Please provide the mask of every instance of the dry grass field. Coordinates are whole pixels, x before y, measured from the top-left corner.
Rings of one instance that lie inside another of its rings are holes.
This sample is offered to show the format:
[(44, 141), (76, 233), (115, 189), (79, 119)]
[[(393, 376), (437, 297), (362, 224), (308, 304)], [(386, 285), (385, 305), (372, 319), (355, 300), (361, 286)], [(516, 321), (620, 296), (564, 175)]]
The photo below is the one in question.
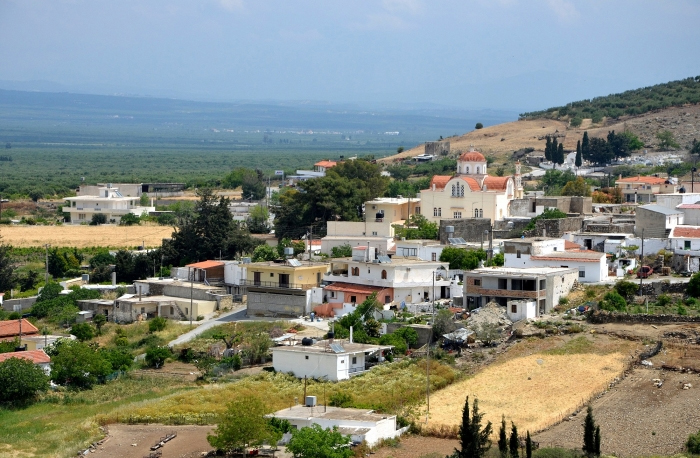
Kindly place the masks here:
[(485, 413), (485, 419), (496, 425), (500, 424), (501, 414), (505, 415), (507, 422), (514, 421), (521, 431), (539, 431), (559, 421), (581, 406), (597, 393), (606, 389), (610, 383), (624, 371), (630, 359), (630, 352), (636, 348), (636, 344), (603, 336), (578, 336), (565, 342), (560, 341), (557, 348), (532, 352), (527, 349), (530, 343), (522, 342), (515, 345), (511, 355), (479, 372), (476, 376), (450, 386), (432, 395), (429, 427), (456, 426), (460, 425), (462, 409), (467, 395), (471, 399), (478, 398), (480, 411)]
[(119, 226), (107, 225), (99, 226), (77, 225), (45, 226), (0, 226), (0, 234), (2, 241), (15, 247), (35, 247), (49, 244), (54, 247), (74, 247), (81, 248), (99, 246), (117, 248), (138, 246), (145, 242), (146, 247), (156, 247), (161, 245), (163, 238), (169, 238), (173, 231), (172, 227), (166, 226)]

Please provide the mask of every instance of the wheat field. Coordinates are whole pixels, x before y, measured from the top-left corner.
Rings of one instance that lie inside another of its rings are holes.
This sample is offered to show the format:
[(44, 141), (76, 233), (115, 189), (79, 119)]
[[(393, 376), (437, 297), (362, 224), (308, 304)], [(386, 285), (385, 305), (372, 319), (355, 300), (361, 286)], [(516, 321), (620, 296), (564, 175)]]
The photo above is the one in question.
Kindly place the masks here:
[(174, 228), (167, 226), (119, 226), (107, 225), (97, 226), (81, 225), (37, 226), (20, 225), (16, 226), (0, 226), (0, 235), (2, 242), (17, 247), (35, 247), (49, 244), (54, 247), (74, 247), (81, 248), (98, 246), (118, 248), (138, 246), (144, 244), (148, 247), (156, 247), (162, 245), (162, 239), (171, 237)]
[(629, 353), (615, 352), (603, 355), (593, 353), (561, 355), (541, 353), (516, 358), (488, 367), (473, 377), (449, 386), (433, 394), (430, 400), (430, 416), (428, 428), (438, 428), (442, 425), (449, 426), (460, 426), (465, 397), (470, 396), (470, 402), (478, 398), (480, 412), (484, 413), (484, 423), (491, 420), (496, 435), (503, 414), (509, 427), (512, 420), (520, 431), (538, 431), (558, 422), (586, 403), (591, 397), (607, 388), (611, 382), (623, 372), (629, 359)]

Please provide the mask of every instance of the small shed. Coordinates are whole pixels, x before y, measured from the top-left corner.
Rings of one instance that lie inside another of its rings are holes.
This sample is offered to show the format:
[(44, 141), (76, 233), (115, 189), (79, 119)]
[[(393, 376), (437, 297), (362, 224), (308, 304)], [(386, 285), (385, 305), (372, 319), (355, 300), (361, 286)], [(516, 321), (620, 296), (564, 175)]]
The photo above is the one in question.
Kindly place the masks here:
[(534, 301), (514, 300), (507, 302), (507, 314), (510, 320), (514, 322), (522, 320), (532, 319), (536, 317), (536, 304)]

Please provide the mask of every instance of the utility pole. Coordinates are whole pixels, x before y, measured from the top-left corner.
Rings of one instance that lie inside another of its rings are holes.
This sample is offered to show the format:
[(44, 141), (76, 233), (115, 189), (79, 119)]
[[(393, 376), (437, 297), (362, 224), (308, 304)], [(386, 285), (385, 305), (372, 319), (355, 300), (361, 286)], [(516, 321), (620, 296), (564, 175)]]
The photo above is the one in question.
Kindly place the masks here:
[(309, 245), (309, 265), (313, 264), (312, 263), (312, 252), (313, 230), (313, 226), (311, 226), (310, 225), (309, 230), (310, 228), (308, 241)]
[[(639, 265), (638, 270), (643, 268), (644, 260), (644, 229), (642, 229), (641, 244), (640, 267)], [(643, 296), (643, 292), (642, 285), (643, 280), (644, 272), (641, 272), (640, 276), (639, 293), (640, 296)]]
[(190, 318), (190, 326), (192, 326), (192, 318), (193, 298), (193, 285), (194, 275), (191, 271), (191, 267), (190, 270), (190, 278), (191, 282), (190, 295), (190, 308), (189, 312)]
[(48, 277), (49, 273), (48, 266), (48, 249), (51, 245), (50, 244), (46, 244), (44, 245), (45, 249), (45, 286), (48, 285)]
[(438, 271), (432, 271), (432, 302), (431, 325), (429, 336), (426, 349), (426, 418), (425, 422), (428, 423), (430, 406), (430, 383), (429, 379), (430, 373), (430, 346), (432, 341), (433, 335), (434, 318), (435, 304), (435, 278)]

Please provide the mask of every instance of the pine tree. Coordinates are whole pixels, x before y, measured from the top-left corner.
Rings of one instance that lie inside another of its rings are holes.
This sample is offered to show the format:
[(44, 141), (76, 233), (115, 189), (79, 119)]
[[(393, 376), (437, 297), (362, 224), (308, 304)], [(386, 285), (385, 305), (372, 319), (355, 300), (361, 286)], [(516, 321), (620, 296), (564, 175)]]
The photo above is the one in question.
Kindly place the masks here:
[(509, 441), (509, 450), (511, 458), (519, 458), (519, 451), (518, 453), (519, 446), (519, 441), (517, 429), (514, 423), (512, 421), (511, 424), (512, 426)]
[(526, 458), (532, 458), (532, 441), (530, 435), (529, 430), (527, 431), (526, 440)]
[(580, 139), (577, 143), (576, 152), (575, 165), (577, 168), (582, 166), (582, 150), (581, 143)]
[(506, 458), (508, 451), (508, 443), (506, 434), (506, 423), (504, 415), (502, 415), (502, 419), (500, 428), (499, 433), (498, 448), (502, 458)]
[[(596, 428), (595, 422), (592, 411), (592, 407), (589, 405), (587, 409), (587, 414), (584, 423), (583, 452), (590, 457), (599, 456), (599, 443), (598, 444), (598, 448), (596, 451), (596, 439), (600, 443), (600, 435), (599, 428)], [(596, 429), (598, 429), (597, 434)]]
[(478, 399), (474, 400), (472, 413), (470, 418), (469, 405), (469, 398), (467, 397), (463, 410), (462, 421), (459, 431), (459, 437), (461, 450), (456, 449), (452, 457), (457, 458), (482, 458), (491, 446), (490, 436), (492, 431), (492, 425), (490, 421), (482, 430), (481, 422), (484, 415), (478, 412)]
[(583, 137), (581, 144), (582, 158), (587, 160), (591, 159), (590, 158), (589, 137), (587, 132), (588, 131), (584, 132)]
[(546, 144), (544, 152), (545, 154), (545, 158), (547, 161), (551, 161), (551, 145), (552, 147), (551, 137), (548, 135), (546, 138)]

